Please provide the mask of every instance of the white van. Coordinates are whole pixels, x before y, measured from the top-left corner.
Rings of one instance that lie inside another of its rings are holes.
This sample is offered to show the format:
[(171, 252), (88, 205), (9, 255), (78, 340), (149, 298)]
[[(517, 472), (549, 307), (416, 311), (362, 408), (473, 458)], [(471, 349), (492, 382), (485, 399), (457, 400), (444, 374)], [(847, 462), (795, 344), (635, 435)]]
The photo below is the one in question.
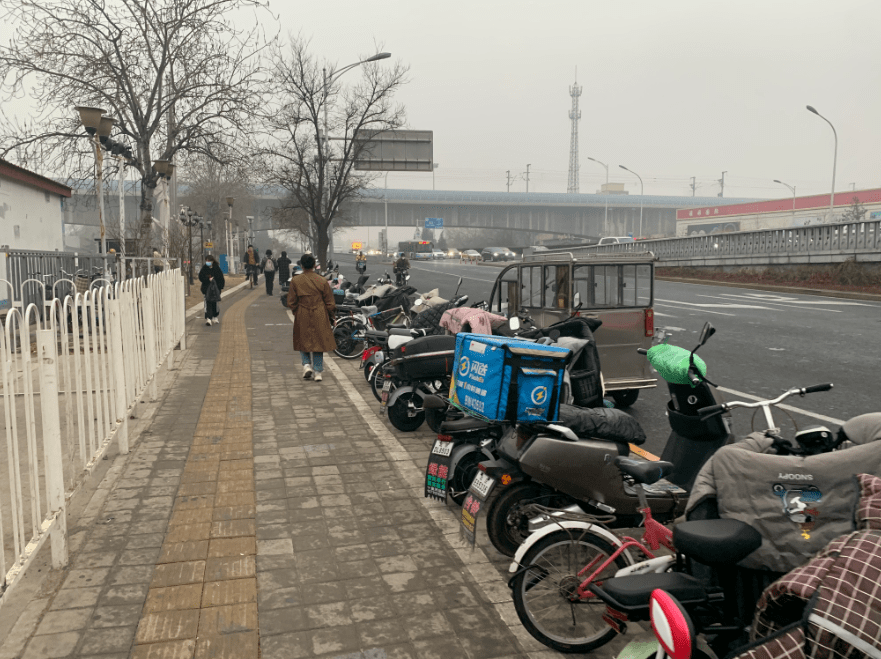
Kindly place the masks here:
[(626, 236), (628, 237), (604, 237), (599, 240), (598, 245), (635, 242), (635, 239), (632, 237)]

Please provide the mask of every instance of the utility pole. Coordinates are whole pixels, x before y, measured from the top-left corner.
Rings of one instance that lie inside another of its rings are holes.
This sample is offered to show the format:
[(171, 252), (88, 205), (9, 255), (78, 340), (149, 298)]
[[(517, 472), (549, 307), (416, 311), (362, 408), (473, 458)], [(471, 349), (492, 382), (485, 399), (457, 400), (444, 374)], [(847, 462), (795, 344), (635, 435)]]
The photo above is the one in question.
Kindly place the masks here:
[(695, 197), (696, 189), (696, 177), (691, 177), (691, 184), (690, 186), (692, 190), (692, 196)]
[(529, 176), (530, 174), (529, 169), (531, 165), (532, 164), (527, 164), (525, 175), (526, 185), (526, 191), (528, 194), (529, 190)]
[(723, 198), (724, 194), (725, 175), (728, 171), (723, 171), (722, 173), (722, 177), (719, 181), (721, 187), (720, 192), (718, 196)]
[(510, 192), (510, 187), (512, 182), (512, 178), (510, 172), (510, 170), (506, 170), (507, 184), (507, 192)]
[(582, 87), (577, 85), (577, 67), (575, 84), (569, 88), (569, 92), (572, 99), (572, 108), (569, 113), (569, 117), (571, 121), (570, 149), (567, 193), (579, 193), (579, 174), (578, 131), (578, 122), (581, 117), (581, 112), (579, 109), (579, 98), (582, 92)]

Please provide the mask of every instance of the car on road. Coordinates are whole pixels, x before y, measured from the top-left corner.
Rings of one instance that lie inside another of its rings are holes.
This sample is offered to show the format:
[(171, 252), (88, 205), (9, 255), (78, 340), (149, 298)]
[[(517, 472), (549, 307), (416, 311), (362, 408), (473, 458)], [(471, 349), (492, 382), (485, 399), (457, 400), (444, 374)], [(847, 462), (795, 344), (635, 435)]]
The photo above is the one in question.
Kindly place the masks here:
[(504, 261), (516, 259), (516, 254), (507, 248), (505, 247), (487, 247), (482, 250), (481, 254), (483, 261)]
[(457, 259), (461, 257), (461, 253), (458, 249), (452, 248), (447, 251), (447, 253), (446, 257), (450, 259)]
[(433, 251), (432, 249), (432, 258), (435, 259), (445, 259), (446, 255), (443, 251), (438, 249), (434, 249)]
[(477, 251), (472, 249), (470, 250), (466, 250), (461, 253), (461, 258), (468, 260), (477, 261), (481, 261), (482, 259), (481, 254)]
[(598, 245), (612, 244), (621, 243), (628, 243), (635, 242), (635, 238), (628, 236), (623, 237), (604, 237), (599, 240)]

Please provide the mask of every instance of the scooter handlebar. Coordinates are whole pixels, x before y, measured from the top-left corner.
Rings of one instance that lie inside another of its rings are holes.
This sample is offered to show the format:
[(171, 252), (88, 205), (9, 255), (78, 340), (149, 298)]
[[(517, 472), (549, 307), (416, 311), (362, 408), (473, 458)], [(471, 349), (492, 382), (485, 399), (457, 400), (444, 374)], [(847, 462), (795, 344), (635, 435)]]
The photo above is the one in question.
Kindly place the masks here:
[(725, 412), (727, 408), (725, 404), (719, 404), (699, 409), (698, 412), (701, 421), (705, 421), (712, 417)]
[(637, 352), (642, 355), (647, 355), (648, 350), (643, 348), (639, 348), (638, 347)]
[(801, 392), (801, 395), (818, 392), (830, 391), (833, 387), (833, 383), (825, 383), (823, 384), (814, 385), (803, 388)]

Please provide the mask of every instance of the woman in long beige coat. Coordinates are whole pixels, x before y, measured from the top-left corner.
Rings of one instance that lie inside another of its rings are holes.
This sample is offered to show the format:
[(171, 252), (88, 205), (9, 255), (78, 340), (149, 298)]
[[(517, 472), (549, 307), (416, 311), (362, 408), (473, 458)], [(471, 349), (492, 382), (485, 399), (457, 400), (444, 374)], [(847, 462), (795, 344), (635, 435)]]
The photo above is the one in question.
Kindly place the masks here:
[(314, 273), (315, 259), (311, 254), (305, 254), (301, 260), (304, 272), (292, 278), (288, 295), (288, 307), (294, 316), (293, 341), (294, 350), (300, 351), (304, 370), (303, 378), (321, 382), (323, 367), (323, 353), (333, 351), (336, 347), (332, 327), (332, 321), (335, 311), (335, 305), (328, 281)]

